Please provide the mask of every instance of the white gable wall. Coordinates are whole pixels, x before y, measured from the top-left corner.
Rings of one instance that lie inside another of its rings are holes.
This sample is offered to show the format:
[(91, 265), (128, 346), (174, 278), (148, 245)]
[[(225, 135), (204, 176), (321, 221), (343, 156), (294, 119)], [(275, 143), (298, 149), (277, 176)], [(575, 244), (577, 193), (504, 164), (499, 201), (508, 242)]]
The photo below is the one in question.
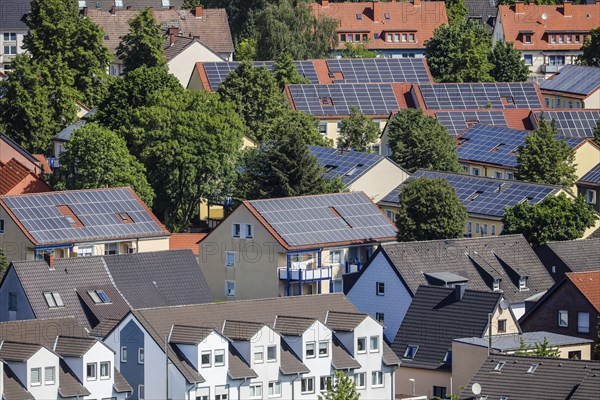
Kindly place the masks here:
[(224, 62), (225, 60), (215, 53), (199, 42), (195, 41), (167, 63), (168, 68), (170, 73), (174, 75), (179, 81), (183, 87), (187, 87), (192, 72), (197, 62)]
[[(26, 363), (27, 367), (26, 371), (27, 377), (27, 389), (35, 398), (40, 400), (56, 398), (58, 397), (59, 377), (59, 359), (57, 355), (45, 348), (42, 348), (32, 356)], [(41, 385), (35, 386), (31, 386), (30, 371), (34, 368), (40, 368), (41, 372), (40, 375)], [(53, 384), (45, 384), (45, 367), (54, 367), (55, 373), (55, 379)]]
[[(97, 342), (84, 355), (82, 359), (83, 369), (78, 370), (84, 375), (80, 378), (86, 388), (90, 391), (91, 395), (84, 398), (87, 399), (98, 399), (109, 398), (113, 395), (114, 372), (114, 367), (113, 352), (105, 345), (100, 342)], [(97, 378), (94, 380), (87, 380), (85, 375), (88, 362), (96, 365)], [(108, 378), (101, 378), (100, 373), (100, 362), (110, 362)]]

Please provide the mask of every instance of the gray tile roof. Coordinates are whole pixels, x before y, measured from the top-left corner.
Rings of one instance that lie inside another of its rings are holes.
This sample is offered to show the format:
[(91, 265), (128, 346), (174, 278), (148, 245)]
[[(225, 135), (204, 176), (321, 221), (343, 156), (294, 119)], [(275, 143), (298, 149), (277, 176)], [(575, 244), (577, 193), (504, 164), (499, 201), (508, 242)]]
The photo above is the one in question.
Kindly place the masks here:
[(569, 269), (574, 272), (578, 272), (591, 271), (600, 269), (600, 237), (595, 239), (552, 242), (547, 243), (545, 247), (552, 252), (561, 260), (562, 260)]
[(547, 79), (543, 80), (540, 84), (540, 88), (543, 92), (545, 90), (563, 92), (586, 96), (590, 95), (600, 88), (600, 68), (591, 66), (587, 66), (573, 65), (569, 64), (561, 68), (559, 72)]
[(212, 328), (196, 327), (192, 326), (178, 325), (173, 325), (170, 335), (169, 340), (171, 343), (184, 344), (199, 344), (214, 331)]
[(38, 319), (4, 322), (0, 323), (0, 340), (6, 340), (15, 342), (35, 344), (40, 344), (49, 349), (53, 348), (57, 336), (63, 336), (88, 338), (87, 332), (77, 321), (73, 316), (66, 318)]
[(338, 340), (336, 336), (333, 336), (332, 347), (332, 365), (334, 369), (339, 370), (344, 370), (361, 368), (361, 366), (349, 353), (349, 352), (342, 343)]
[[(462, 391), (459, 398), (463, 400), (475, 400), (480, 398), (479, 396), (487, 396), (487, 400), (499, 400), (503, 397), (513, 400), (545, 400), (549, 398), (556, 400), (591, 399), (595, 397), (580, 396), (577, 392), (580, 384), (583, 384), (582, 395), (587, 389), (588, 385), (592, 384), (596, 388), (592, 395), (596, 397), (600, 373), (600, 362), (596, 361), (563, 359), (542, 357), (532, 357), (501, 355), (490, 355), (472, 378), (470, 382)], [(482, 389), (480, 395), (476, 396), (472, 394), (472, 387), (473, 383), (478, 383)], [(505, 363), (499, 373), (493, 371), (500, 361)], [(533, 373), (528, 373), (529, 368), (534, 364), (539, 364)]]
[(54, 350), (57, 354), (63, 357), (81, 357), (91, 349), (97, 341), (95, 338), (75, 337), (61, 336), (57, 338)]
[(258, 376), (254, 370), (252, 370), (248, 364), (235, 348), (233, 345), (229, 345), (229, 349), (228, 366), (229, 364), (228, 375), (233, 379), (248, 379), (257, 378)]
[(182, 374), (185, 379), (190, 383), (201, 383), (206, 381), (202, 376), (194, 367), (191, 362), (175, 344), (170, 344), (169, 349), (169, 358)]
[(26, 390), (24, 386), (9, 367), (8, 365), (4, 365), (3, 370), (3, 386), (2, 400), (34, 400), (35, 398)]
[(570, 400), (588, 400), (598, 396), (600, 385), (600, 366), (594, 370), (596, 371), (586, 374), (582, 381), (577, 388), (574, 393)]
[(465, 4), (468, 10), (468, 17), (473, 18), (481, 18), (483, 24), (486, 26), (485, 23), (490, 29), (493, 24), (492, 20), (496, 18), (497, 13), (496, 0), (465, 0)]
[(90, 331), (90, 336), (102, 338), (106, 336), (120, 321), (119, 319), (114, 319), (108, 318), (103, 320)]
[(280, 334), (286, 336), (302, 336), (304, 332), (312, 326), (316, 320), (314, 318), (310, 318), (291, 316), (276, 316), (276, 319), (273, 328), (276, 331)]
[[(120, 292), (111, 284), (104, 285), (98, 284), (93, 284), (91, 281), (92, 285), (85, 287), (76, 287), (75, 290), (82, 304), (82, 307), (92, 327), (98, 323), (108, 319), (118, 319), (124, 315), (130, 310), (130, 306)], [(109, 299), (110, 303), (95, 303), (88, 292), (94, 292), (99, 290), (103, 291)]]
[(282, 374), (287, 375), (293, 375), (298, 374), (309, 373), (310, 369), (306, 365), (300, 361), (300, 357), (290, 348), (286, 341), (282, 339), (281, 344), (280, 370)]
[[(451, 368), (451, 364), (444, 363), (444, 358), (448, 350), (452, 349), (452, 340), (459, 338), (484, 335), (488, 322), (488, 314), (494, 312), (502, 297), (500, 293), (466, 290), (461, 301), (455, 298), (455, 289), (431, 286), (420, 286), (413, 299), (391, 346), (396, 355), (402, 359), (401, 368), (406, 367), (446, 370)], [(403, 358), (408, 345), (419, 346), (413, 359)]]
[(329, 311), (326, 318), (325, 323), (329, 328), (335, 331), (346, 332), (351, 332), (361, 323), (367, 318), (367, 314), (351, 312), (347, 312)]
[(95, 113), (97, 109), (93, 109), (73, 123), (69, 125), (56, 135), (52, 140), (63, 142), (69, 141), (74, 131), (86, 125), (89, 120)]
[(383, 352), (382, 356), (383, 356), (382, 360), (384, 364), (388, 366), (399, 365), (401, 364), (401, 359), (397, 356), (389, 345), (385, 342), (383, 342)]
[(223, 334), (227, 337), (232, 340), (247, 341), (251, 340), (265, 324), (245, 321), (225, 320), (223, 327)]
[(84, 387), (77, 377), (73, 373), (64, 360), (60, 360), (59, 365), (59, 369), (58, 373), (59, 379), (59, 385), (58, 392), (62, 398), (66, 398), (82, 396), (87, 396), (91, 395), (88, 389)]
[(384, 159), (384, 157), (377, 154), (359, 152), (352, 150), (344, 150), (325, 147), (313, 146), (309, 146), (311, 153), (317, 157), (321, 166), (327, 170), (326, 177), (330, 178), (339, 177), (346, 186), (348, 186), (359, 178)]
[(114, 382), (113, 386), (114, 390), (118, 393), (128, 392), (132, 392), (132, 388), (130, 385), (117, 368), (114, 368)]
[(1, 342), (0, 351), (0, 359), (6, 361), (25, 362), (31, 358), (34, 354), (40, 350), (43, 346), (38, 344), (24, 343), (20, 343), (8, 341), (4, 340), (6, 341)]
[(21, 30), (27, 30), (28, 28), (25, 22), (26, 13), (27, 15), (30, 10), (30, 0), (0, 0), (0, 31)]
[[(520, 341), (523, 340), (526, 345), (534, 345), (541, 342), (546, 338), (550, 346), (559, 346), (594, 343), (592, 340), (571, 336), (564, 335), (543, 331), (537, 331), (533, 332), (525, 332), (521, 334), (501, 334), (492, 336), (492, 348), (501, 352), (516, 350), (520, 349)], [(486, 337), (468, 337), (455, 339), (454, 341), (487, 348), (490, 340)]]

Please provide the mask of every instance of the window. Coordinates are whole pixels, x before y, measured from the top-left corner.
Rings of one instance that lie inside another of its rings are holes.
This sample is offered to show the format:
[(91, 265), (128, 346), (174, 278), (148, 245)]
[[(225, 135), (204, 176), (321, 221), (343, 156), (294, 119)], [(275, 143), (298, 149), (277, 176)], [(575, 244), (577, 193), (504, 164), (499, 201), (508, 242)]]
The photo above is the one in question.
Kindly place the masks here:
[(392, 42), (392, 34), (389, 34), (389, 32), (386, 36), (386, 42)]
[(376, 312), (376, 320), (382, 324), (383, 324), (385, 320), (385, 316), (384, 313), (380, 312)]
[(127, 361), (127, 347), (123, 346), (121, 347), (120, 356), (120, 361), (124, 363), (128, 362)]
[(318, 126), (319, 133), (324, 136), (328, 135), (327, 134), (327, 123), (325, 122), (320, 122)]
[(262, 383), (256, 383), (254, 384), (250, 384), (249, 389), (249, 397), (252, 398), (262, 398)]
[(561, 327), (568, 327), (568, 311), (566, 310), (559, 310), (558, 313), (558, 326)]
[(329, 342), (327, 341), (320, 341), (319, 344), (319, 357), (327, 357), (329, 353)]
[(225, 259), (226, 259), (225, 263), (226, 267), (235, 267), (235, 257), (236, 253), (231, 251), (227, 251), (226, 253), (225, 251)]
[(379, 336), (371, 336), (370, 339), (370, 352), (378, 352), (379, 350)]
[(399, 42), (400, 40), (400, 34), (394, 34), (394, 42)]
[(381, 371), (375, 371), (373, 372), (372, 373), (372, 387), (382, 387), (383, 385), (383, 372)]
[(529, 34), (525, 35), (524, 36), (524, 42), (527, 44), (531, 44), (532, 42), (532, 36)]
[(572, 35), (567, 35), (566, 38), (566, 42), (568, 43), (572, 43)]
[(581, 351), (569, 351), (568, 354), (568, 358), (571, 359), (581, 359)]
[(559, 42), (560, 43), (562, 43), (560, 44), (564, 43), (564, 35), (560, 35), (558, 36)]
[(586, 189), (586, 200), (588, 204), (596, 204), (596, 190), (590, 189)]
[(402, 42), (406, 42), (407, 40), (407, 35), (408, 34), (404, 33), (402, 35)]
[(358, 20), (362, 20), (362, 14), (356, 14), (356, 19)]
[(556, 100), (556, 107), (559, 108), (561, 107), (561, 100), (562, 99), (558, 98)]
[(590, 331), (590, 322), (589, 313), (585, 312), (578, 312), (578, 333), (589, 333)]
[(100, 362), (100, 379), (103, 380), (110, 379), (111, 375), (111, 365), (110, 361), (105, 361), (107, 362)]
[(211, 351), (202, 351), (201, 354), (201, 366), (202, 368), (206, 368), (211, 366)]
[(254, 353), (254, 363), (263, 363), (264, 361), (264, 347), (262, 346), (256, 346)]
[(580, 35), (575, 35), (575, 43), (580, 43)]
[(64, 307), (64, 304), (60, 295), (58, 292), (44, 292), (44, 296), (48, 306), (50, 308)]
[(240, 237), (241, 229), (241, 225), (236, 223), (235, 223), (233, 224), (232, 225), (232, 237), (234, 238), (238, 238)]
[(16, 41), (17, 39), (17, 34), (14, 32), (6, 32), (2, 35), (4, 36), (4, 41)]
[(86, 367), (86, 377), (88, 381), (97, 379), (97, 364), (95, 363), (88, 363)]
[(478, 234), (480, 233), (480, 225), (481, 224), (477, 223), (475, 225), (475, 233)]
[(144, 356), (145, 356), (144, 352), (144, 348), (138, 348), (138, 364), (144, 364)]
[(366, 351), (366, 337), (359, 337), (357, 340), (357, 352), (360, 353), (365, 353)]
[(110, 244), (105, 244), (104, 256), (105, 255), (115, 255), (119, 254), (119, 248), (118, 243), (108, 243)]
[(418, 349), (418, 346), (412, 345), (408, 345), (403, 356), (403, 358), (410, 359), (414, 359), (415, 356)]
[(390, 18), (390, 14), (388, 13), (384, 13), (384, 18), (387, 20), (391, 19)]
[(565, 56), (551, 55), (549, 57), (549, 65), (552, 65), (561, 66), (565, 64)]
[(524, 60), (526, 65), (533, 65), (533, 55), (531, 54), (524, 54)]
[(503, 361), (499, 362), (498, 362), (494, 369), (492, 370), (497, 372), (501, 371), (501, 370), (505, 364), (505, 362), (501, 362)]
[(394, 211), (390, 210), (386, 210), (386, 215), (390, 221), (395, 222), (396, 220), (396, 213)]
[(204, 387), (200, 388), (197, 388), (196, 391), (196, 400), (209, 400), (210, 398), (210, 388), (208, 387)]
[(170, 6), (170, 0), (163, 0), (161, 1), (162, 7), (166, 8)]
[(222, 386), (216, 386), (215, 389), (215, 400), (228, 400), (229, 389), (229, 385), (224, 385)]
[(499, 291), (500, 289), (500, 285), (501, 279), (494, 279), (493, 286), (493, 291)]
[(494, 236), (496, 235), (496, 226), (497, 225), (493, 224), (491, 226), (491, 235)]
[(505, 333), (506, 331), (506, 324), (507, 320), (505, 319), (499, 319), (498, 322), (498, 333)]
[(320, 391), (323, 392), (328, 390), (328, 386), (329, 388), (331, 386), (332, 378), (331, 376), (321, 376), (320, 379)]
[(551, 35), (551, 43), (556, 43), (556, 35)]
[(333, 251), (329, 251), (329, 256), (330, 264), (335, 265), (343, 264), (342, 263), (342, 252), (339, 250), (331, 250)]
[(93, 246), (79, 246), (77, 250), (77, 256), (80, 257), (88, 257), (93, 256)]
[(539, 365), (540, 364), (533, 364), (528, 368), (527, 373), (532, 374), (533, 374)]
[(92, 291), (87, 291), (87, 293), (93, 301), (95, 304), (106, 303), (110, 303), (110, 300), (106, 294), (103, 290), (90, 290)]
[(473, 167), (472, 170), (472, 175), (477, 176), (481, 175), (480, 174), (480, 169), (475, 167)]
[(4, 220), (2, 219), (0, 219), (0, 234), (4, 234), (5, 232), (5, 227)]
[(4, 46), (4, 55), (16, 55), (17, 53), (17, 46)]
[(519, 282), (519, 290), (525, 290), (527, 289), (528, 277), (526, 276), (522, 276), (524, 277), (520, 277)]
[(41, 385), (41, 368), (32, 368), (30, 371), (30, 385), (33, 386), (37, 386)]
[(277, 346), (268, 346), (267, 349), (267, 362), (272, 362), (277, 361)]
[(376, 294), (379, 296), (383, 296), (385, 293), (385, 283), (383, 282), (377, 282), (376, 285)]
[(308, 378), (303, 378), (301, 381), (301, 393), (305, 394), (306, 393), (314, 393), (314, 377), (306, 377)]
[(281, 383), (278, 381), (273, 381), (268, 383), (268, 396), (271, 397), (280, 397), (281, 395)]
[(225, 282), (225, 294), (230, 297), (235, 296), (235, 281), (227, 280)]
[(214, 366), (224, 366), (225, 364), (225, 351), (224, 349), (214, 350)]
[(467, 225), (467, 231), (469, 236), (471, 236), (472, 232), (472, 222), (468, 222)]
[(482, 229), (482, 233), (483, 235), (487, 235), (488, 229), (488, 224), (483, 224)]
[(17, 311), (17, 307), (18, 301), (17, 293), (13, 292), (10, 292), (9, 295), (8, 310), (11, 311)]
[(409, 40), (410, 42), (414, 42), (415, 40), (415, 35), (416, 34), (413, 33), (409, 34)]
[(443, 362), (444, 364), (448, 364), (451, 365), (452, 363), (452, 350), (447, 350), (447, 351), (444, 357)]
[(145, 393), (144, 386), (145, 385), (142, 384), (138, 385), (138, 399), (142, 400), (145, 399)]
[(340, 42), (346, 42), (346, 34), (340, 34)]
[(433, 396), (435, 397), (444, 398), (446, 397), (447, 389), (446, 387), (437, 386), (433, 386)]
[(366, 388), (366, 381), (365, 376), (366, 378), (366, 373), (362, 372), (363, 373), (359, 373), (355, 374), (354, 378), (356, 385), (356, 387), (357, 389)]
[(512, 180), (514, 180), (514, 173), (511, 172), (507, 172), (507, 179)]
[(315, 358), (316, 356), (315, 349), (316, 351), (316, 343), (314, 342), (308, 342), (306, 343), (306, 347), (305, 354), (306, 358)]
[(44, 384), (47, 385), (51, 385), (55, 384), (55, 367), (46, 367), (44, 370)]
[(245, 238), (253, 238), (253, 225), (249, 224), (246, 224), (245, 227)]

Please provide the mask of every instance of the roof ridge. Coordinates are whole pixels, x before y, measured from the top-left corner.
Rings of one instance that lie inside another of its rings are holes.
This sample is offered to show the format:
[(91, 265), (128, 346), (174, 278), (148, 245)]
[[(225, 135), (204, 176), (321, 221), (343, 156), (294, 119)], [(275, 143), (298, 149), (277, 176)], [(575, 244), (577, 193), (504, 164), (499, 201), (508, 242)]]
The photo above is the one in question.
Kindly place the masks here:
[(497, 240), (509, 238), (515, 238), (519, 237), (525, 240), (524, 236), (521, 234), (509, 234), (505, 235), (493, 236), (471, 237), (465, 237), (442, 239), (434, 239), (419, 241), (391, 242), (383, 243), (379, 246), (383, 247), (387, 247), (401, 245), (419, 245), (425, 243), (438, 243), (450, 241), (469, 241), (492, 240)]
[[(501, 178), (496, 178), (484, 176), (467, 175), (463, 173), (457, 172), (453, 172), (433, 170), (418, 169), (415, 174), (420, 171), (425, 173), (430, 172), (445, 175), (459, 176), (471, 179), (478, 180), (485, 180), (497, 182), (501, 182), (519, 184), (523, 184), (542, 187), (564, 189), (559, 185), (545, 184), (534, 182), (520, 181)], [(408, 178), (412, 179), (414, 175)]]

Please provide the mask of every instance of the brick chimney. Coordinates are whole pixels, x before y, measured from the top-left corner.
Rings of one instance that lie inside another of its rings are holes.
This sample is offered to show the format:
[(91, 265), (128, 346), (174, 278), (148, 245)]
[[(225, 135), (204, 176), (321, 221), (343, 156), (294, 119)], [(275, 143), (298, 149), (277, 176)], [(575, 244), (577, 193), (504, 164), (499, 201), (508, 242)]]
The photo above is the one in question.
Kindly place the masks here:
[(44, 254), (44, 259), (48, 265), (48, 266), (50, 270), (54, 270), (55, 269), (54, 256), (50, 254)]
[(413, 0), (413, 6), (420, 6), (421, 4), (421, 0)]
[(567, 17), (571, 17), (572, 15), (572, 2), (570, 1), (564, 1), (563, 6), (563, 16)]
[(82, 14), (83, 16), (87, 16), (88, 14), (88, 7), (86, 6), (87, 7), (83, 7), (82, 10)]
[(524, 1), (516, 1), (515, 4), (515, 13), (518, 14), (523, 14), (524, 12), (524, 8), (525, 4)]
[(321, 3), (322, 7), (326, 7), (329, 6), (329, 1), (327, 0), (322, 0)]
[(373, 1), (372, 2), (373, 20), (374, 21), (378, 21), (379, 9), (379, 0), (375, 0)]
[(117, 14), (116, 13), (116, 7), (113, 5), (110, 10), (110, 13), (113, 15)]
[(197, 18), (201, 18), (203, 13), (203, 11), (202, 6), (199, 5), (195, 7), (195, 17)]

